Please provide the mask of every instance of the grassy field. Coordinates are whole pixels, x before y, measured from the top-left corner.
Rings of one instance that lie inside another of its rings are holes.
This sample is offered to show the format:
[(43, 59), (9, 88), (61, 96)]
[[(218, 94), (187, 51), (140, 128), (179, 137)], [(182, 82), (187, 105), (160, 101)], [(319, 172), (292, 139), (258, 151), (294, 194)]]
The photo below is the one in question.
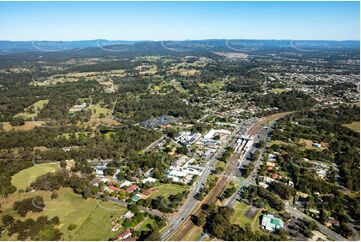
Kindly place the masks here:
[(148, 225), (151, 224), (149, 225), (154, 225), (155, 223), (156, 222), (152, 219), (148, 217), (147, 217), (139, 224), (139, 226), (140, 224), (139, 229), (136, 230), (141, 231), (149, 231)]
[[(17, 220), (20, 216), (12, 208), (14, 202), (20, 200), (38, 195), (43, 197), (45, 204), (44, 212), (38, 213), (28, 213), (25, 218), (37, 218), (38, 216), (45, 215), (51, 218), (55, 216), (58, 216), (60, 220), (60, 224), (59, 228), (63, 234), (63, 240), (107, 240), (115, 235), (111, 230), (112, 226), (111, 221), (117, 217), (121, 216), (127, 212), (127, 208), (121, 206), (110, 202), (101, 202), (93, 198), (85, 199), (79, 195), (74, 193), (71, 188), (61, 188), (58, 192), (58, 199), (50, 199), (51, 192), (40, 191), (24, 193), (15, 193), (10, 195), (4, 203), (2, 200), (3, 210), (2, 214), (10, 214)], [(69, 224), (75, 224), (76, 228), (70, 232), (68, 229)], [(5, 234), (0, 237), (1, 240), (7, 239)]]
[(273, 145), (273, 144), (280, 145), (287, 145), (289, 144), (285, 142), (280, 140), (271, 140), (268, 144), (269, 147)]
[(203, 231), (202, 227), (197, 226), (193, 226), (184, 236), (182, 239), (182, 241), (196, 241), (201, 235)]
[(328, 145), (327, 143), (323, 142), (321, 142), (321, 148), (314, 147), (312, 146), (313, 142), (314, 141), (310, 140), (301, 138), (300, 137), (299, 144), (305, 145), (305, 148), (308, 149), (318, 149), (322, 150), (327, 149)]
[(184, 89), (179, 81), (173, 80), (169, 83), (175, 88), (175, 89), (181, 93), (187, 93), (187, 90)]
[(47, 122), (43, 121), (25, 121), (24, 125), (17, 126), (13, 126), (8, 122), (2, 122), (1, 124), (5, 132), (6, 131), (11, 131), (13, 128), (16, 131), (27, 131), (33, 129), (33, 128), (41, 126), (45, 124)]
[(21, 189), (25, 189), (38, 177), (44, 174), (57, 170), (59, 167), (59, 163), (57, 162), (55, 163), (49, 163), (39, 164), (23, 170), (19, 172), (12, 177), (12, 183), (18, 190)]
[(360, 132), (360, 122), (358, 121), (356, 122), (354, 122), (342, 125), (356, 132)]
[(84, 136), (82, 137), (89, 137), (87, 136), (93, 137), (96, 135), (92, 132), (76, 132), (74, 133), (64, 133), (58, 136), (58, 138), (63, 137), (67, 139), (68, 139), (73, 135), (77, 138)]
[(218, 161), (215, 166), (215, 168), (221, 167), (225, 168), (225, 164), (226, 165), (224, 162), (220, 161)]
[[(22, 112), (15, 115), (14, 117), (32, 118), (36, 117), (40, 112), (47, 104), (49, 101), (49, 99), (43, 99), (45, 100), (40, 100), (31, 105), (24, 110), (26, 112)], [(34, 111), (33, 113), (29, 112), (30, 108), (31, 110), (33, 107)]]
[(198, 86), (202, 88), (215, 89), (220, 89), (224, 86), (224, 82), (220, 81), (216, 81), (209, 83), (204, 83), (200, 82), (199, 81)]
[(269, 90), (273, 93), (278, 94), (289, 91), (287, 89), (279, 88), (276, 88)]
[(253, 207), (241, 202), (237, 202), (234, 208), (235, 213), (234, 214), (231, 218), (231, 223), (238, 224), (242, 227), (245, 227), (246, 224), (250, 224), (253, 232), (258, 231), (259, 227), (259, 217), (261, 214), (261, 209), (257, 209), (259, 210), (253, 214), (250, 213), (250, 209)]
[(127, 212), (127, 208), (119, 206), (119, 205), (108, 202), (100, 202), (89, 215), (85, 220), (79, 227), (71, 238), (73, 240), (96, 240), (94, 241), (103, 240), (107, 240), (114, 237), (118, 233), (122, 231), (122, 229), (115, 232), (110, 231), (112, 228), (111, 221), (116, 218), (121, 216)]
[(169, 195), (173, 195), (186, 190), (190, 188), (188, 186), (173, 184), (163, 184), (161, 185), (160, 185), (148, 190), (151, 193), (149, 197), (152, 198), (154, 198), (161, 195), (161, 196), (168, 197)]
[(112, 114), (112, 110), (110, 108), (102, 107), (102, 103), (97, 103), (96, 105), (92, 105), (90, 108), (92, 111), (92, 118), (98, 118), (102, 115), (105, 115), (102, 117), (106, 118), (110, 118)]

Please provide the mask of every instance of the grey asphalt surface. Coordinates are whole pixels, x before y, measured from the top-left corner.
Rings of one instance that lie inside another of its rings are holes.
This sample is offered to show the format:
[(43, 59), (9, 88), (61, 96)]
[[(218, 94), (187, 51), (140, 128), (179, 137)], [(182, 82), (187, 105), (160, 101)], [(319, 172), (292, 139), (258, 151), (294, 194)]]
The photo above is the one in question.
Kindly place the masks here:
[(285, 211), (291, 214), (293, 217), (307, 220), (314, 221), (318, 227), (319, 231), (327, 236), (327, 237), (332, 239), (336, 241), (346, 241), (347, 239), (338, 234), (332, 230), (323, 225), (309, 216), (298, 210), (298, 209), (291, 205), (287, 204), (285, 204)]
[(231, 142), (234, 138), (240, 131), (241, 124), (239, 124), (228, 138), (207, 163), (205, 167), (203, 172), (196, 182), (186, 200), (181, 208), (175, 217), (169, 219), (170, 226), (161, 236), (161, 240), (166, 240), (171, 237), (174, 232), (178, 230), (182, 223), (191, 213), (195, 207), (195, 205), (200, 202), (196, 199), (194, 197), (198, 192), (202, 185), (207, 179), (217, 160), (217, 158)]
[[(296, 218), (311, 220), (315, 222), (319, 229), (319, 231), (335, 241), (346, 241), (347, 239), (338, 234), (320, 223), (309, 216), (303, 213), (293, 206), (289, 205), (290, 204), (285, 204), (285, 211), (289, 213)], [(256, 162), (255, 169), (248, 178), (242, 181), (240, 191), (245, 187), (255, 183), (255, 179), (257, 175), (258, 170), (261, 164), (261, 158), (264, 151), (264, 148), (260, 150), (261, 154), (259, 159)], [(268, 127), (268, 129), (262, 129), (260, 133), (255, 136), (254, 143), (259, 142), (262, 138), (267, 144), (268, 138), (267, 133), (271, 131), (271, 127)], [(239, 191), (231, 197), (227, 203), (227, 206), (233, 207), (239, 197)], [(253, 146), (248, 152), (252, 153), (257, 149)], [(244, 157), (245, 160), (248, 155), (247, 153)]]

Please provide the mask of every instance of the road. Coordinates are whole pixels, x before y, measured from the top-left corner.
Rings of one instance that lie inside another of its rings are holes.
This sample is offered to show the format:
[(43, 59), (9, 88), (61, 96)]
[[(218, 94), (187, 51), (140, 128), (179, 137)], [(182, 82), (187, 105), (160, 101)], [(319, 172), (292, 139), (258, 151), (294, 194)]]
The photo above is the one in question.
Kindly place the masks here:
[(314, 221), (318, 227), (320, 232), (324, 234), (330, 238), (336, 241), (346, 241), (347, 239), (338, 234), (332, 230), (323, 225), (309, 216), (298, 210), (298, 209), (291, 205), (287, 204), (285, 204), (285, 211), (291, 214), (293, 217), (307, 220)]
[[(293, 216), (297, 218), (305, 219), (314, 221), (318, 227), (320, 232), (324, 234), (330, 238), (336, 241), (343, 241), (348, 240), (340, 235), (323, 225), (309, 216), (303, 213), (293, 206), (286, 203), (285, 206), (285, 211), (289, 213)], [(241, 187), (240, 191), (245, 187), (251, 184), (255, 184), (255, 180), (259, 168), (261, 163), (261, 158), (264, 151), (264, 148), (260, 150), (261, 154), (259, 158), (256, 162), (255, 168), (249, 177), (241, 183)], [(273, 120), (269, 125), (266, 132), (259, 128), (258, 130), (259, 134), (253, 130), (250, 131), (257, 136), (255, 136), (254, 144), (258, 142), (263, 139), (267, 145), (268, 138), (268, 134), (275, 120)], [(228, 200), (227, 205), (233, 207), (240, 193), (236, 193)], [(247, 153), (244, 157), (246, 160)], [(251, 148), (248, 152), (252, 152)]]
[[(192, 193), (187, 197), (186, 201), (177, 215), (174, 219), (170, 220), (170, 227), (162, 234), (161, 239), (163, 240), (167, 240), (179, 230), (184, 223), (187, 223), (184, 227), (181, 232), (186, 233), (193, 225), (189, 218), (190, 215), (199, 202), (193, 196), (198, 192), (198, 190), (206, 180), (212, 168), (217, 160), (218, 155), (221, 153), (228, 144), (233, 143), (232, 140), (235, 142), (234, 136), (238, 133), (244, 134), (247, 129), (247, 134), (250, 136), (256, 135), (263, 127), (265, 125), (272, 123), (276, 120), (290, 113), (279, 113), (281, 114), (272, 115), (265, 117), (260, 120), (254, 120), (256, 119), (249, 120), (244, 124), (241, 130), (241, 125), (237, 125), (236, 129), (232, 133), (227, 140), (217, 152), (213, 156), (207, 164), (205, 169), (197, 183), (193, 188)], [(216, 186), (205, 200), (204, 204), (205, 203), (213, 202), (224, 188), (227, 183), (229, 175), (236, 169), (237, 162), (239, 155), (235, 154), (232, 158), (227, 164), (226, 169), (224, 173), (225, 174), (216, 185)], [(249, 178), (249, 182), (247, 179), (245, 184), (250, 184), (255, 182), (255, 175), (260, 165), (260, 157), (256, 162), (255, 170), (252, 173)], [(234, 167), (230, 164), (234, 163)], [(258, 136), (257, 140), (261, 136)]]
[[(239, 197), (239, 193), (243, 190), (244, 187), (247, 187), (252, 184), (254, 185), (255, 183), (255, 179), (257, 176), (258, 169), (260, 168), (262, 155), (264, 151), (263, 147), (261, 150), (260, 148), (260, 154), (259, 158), (255, 161), (255, 167), (253, 171), (251, 173), (246, 179), (241, 181), (239, 191), (233, 194), (229, 199), (226, 204), (228, 206), (233, 207)], [(268, 126), (267, 130), (263, 129), (260, 130), (260, 134), (256, 134), (254, 138), (254, 142), (255, 144), (259, 142), (260, 140), (264, 140), (266, 144), (268, 139), (268, 134), (270, 131), (271, 126)], [(247, 159), (249, 153), (254, 153), (255, 149), (253, 145), (252, 148), (248, 150), (244, 156), (242, 161), (240, 161), (241, 164), (244, 163), (244, 160)]]
[(161, 239), (166, 240), (172, 236), (180, 227), (185, 219), (190, 215), (196, 206), (200, 202), (194, 198), (197, 193), (202, 186), (206, 181), (217, 160), (217, 158), (224, 150), (229, 144), (239, 131), (241, 126), (239, 123), (231, 134), (227, 139), (207, 163), (201, 175), (196, 183), (193, 187), (191, 191), (183, 205), (175, 217), (169, 219), (170, 227), (162, 234)]

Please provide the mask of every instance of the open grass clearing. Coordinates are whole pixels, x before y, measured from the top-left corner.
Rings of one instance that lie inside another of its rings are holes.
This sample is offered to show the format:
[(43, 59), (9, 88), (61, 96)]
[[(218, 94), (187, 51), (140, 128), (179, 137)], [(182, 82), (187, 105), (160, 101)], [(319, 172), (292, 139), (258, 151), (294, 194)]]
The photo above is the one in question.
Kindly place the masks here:
[(286, 146), (289, 145), (289, 144), (283, 141), (279, 140), (271, 140), (268, 144), (269, 148), (270, 147), (275, 144), (276, 145), (282, 145)]
[(356, 132), (360, 132), (360, 122), (358, 121), (356, 121), (354, 122), (346, 124), (343, 124), (343, 126), (348, 128)]
[(203, 229), (202, 227), (197, 226), (193, 226), (184, 236), (181, 240), (184, 241), (195, 241), (202, 235)]
[(93, 137), (96, 135), (92, 132), (75, 132), (73, 133), (63, 133), (63, 134), (58, 136), (58, 138), (61, 138), (62, 137), (68, 140), (69, 139), (73, 136), (76, 138), (87, 137)]
[(23, 170), (17, 173), (13, 176), (12, 177), (12, 183), (18, 190), (21, 189), (25, 189), (38, 177), (44, 174), (51, 172), (53, 172), (59, 169), (59, 165), (58, 161), (53, 163), (48, 163), (38, 164), (31, 167)]
[(221, 167), (225, 168), (226, 164), (224, 162), (220, 161), (218, 161), (215, 166), (215, 168)]
[(151, 193), (150, 194), (149, 198), (154, 198), (160, 196), (168, 197), (170, 195), (174, 195), (180, 192), (182, 192), (189, 189), (189, 186), (174, 184), (164, 184), (153, 187), (147, 191)]
[(231, 223), (237, 224), (244, 228), (248, 223), (251, 227), (253, 232), (255, 232), (259, 230), (259, 218), (261, 214), (261, 209), (257, 209), (257, 208), (246, 204), (242, 202), (237, 202), (234, 207), (235, 214), (231, 217)]
[(202, 88), (215, 89), (220, 89), (225, 85), (223, 81), (216, 81), (208, 83), (200, 82), (199, 81), (198, 86)]
[(139, 228), (138, 231), (148, 231), (151, 230), (147, 227), (149, 226), (153, 226), (155, 225), (155, 221), (149, 217), (147, 217), (139, 224)]
[(25, 121), (23, 125), (17, 126), (13, 126), (9, 123), (11, 122), (2, 122), (2, 127), (4, 130), (5, 131), (10, 131), (13, 129), (16, 131), (28, 131), (36, 127), (39, 127), (44, 125), (47, 123), (44, 121)]
[(19, 113), (14, 116), (15, 117), (20, 117), (28, 119), (29, 118), (33, 118), (37, 117), (37, 116), (44, 107), (48, 104), (49, 100), (50, 99), (43, 99), (45, 100), (40, 100), (29, 106), (30, 107), (25, 108), (24, 112)]
[(94, 72), (78, 72), (65, 74), (59, 74), (51, 76), (46, 79), (43, 79), (43, 81), (40, 77), (39, 80), (32, 82), (31, 84), (35, 86), (40, 86), (44, 87), (61, 84), (64, 83), (72, 82), (76, 82), (81, 81), (84, 77), (86, 81), (90, 80), (94, 80), (94, 79), (100, 83), (103, 82), (105, 77), (107, 78), (116, 77), (124, 77), (126, 74), (124, 70), (110, 70), (112, 71)]
[(101, 102), (90, 106), (90, 110), (92, 111), (92, 117), (93, 119), (100, 118), (111, 118), (112, 114), (112, 109), (106, 106), (104, 103)]
[(121, 206), (113, 203), (107, 202), (99, 202), (94, 209), (85, 220), (78, 228), (74, 233), (74, 235), (70, 238), (77, 241), (82, 240), (91, 240), (95, 241), (104, 240), (108, 240), (114, 237), (118, 233), (124, 230), (122, 227), (119, 231), (112, 232), (111, 230), (113, 226), (111, 223), (111, 221), (123, 215), (127, 212), (127, 208)]
[(313, 143), (315, 143), (311, 140), (300, 138), (298, 144), (305, 147), (307, 149), (316, 149), (323, 150), (328, 149), (328, 144), (324, 142), (321, 142), (321, 147), (319, 148), (312, 146)]
[[(39, 213), (35, 213), (29, 212), (24, 219), (31, 218), (35, 219), (41, 215), (45, 215), (51, 218), (58, 216), (60, 220), (59, 228), (63, 235), (63, 240), (107, 240), (115, 235), (111, 230), (112, 226), (111, 221), (123, 215), (127, 212), (127, 208), (121, 206), (110, 202), (102, 202), (93, 198), (85, 199), (79, 195), (74, 193), (71, 188), (62, 188), (57, 191), (59, 197), (55, 199), (50, 198), (52, 192), (46, 191), (39, 191), (23, 193), (16, 192), (10, 195), (5, 201), (1, 200), (2, 206), (3, 214), (8, 214), (14, 216), (15, 220), (21, 218), (12, 207), (14, 202), (39, 195), (43, 197), (45, 205), (43, 212)], [(77, 227), (73, 230), (68, 230), (69, 224), (75, 224)], [(1, 239), (5, 238), (3, 235)]]
[(184, 89), (179, 81), (173, 80), (172, 79), (171, 84), (175, 89), (181, 93), (187, 93), (187, 90)]
[(272, 89), (269, 91), (275, 94), (279, 94), (284, 92), (288, 92), (290, 90), (283, 88), (276, 88)]

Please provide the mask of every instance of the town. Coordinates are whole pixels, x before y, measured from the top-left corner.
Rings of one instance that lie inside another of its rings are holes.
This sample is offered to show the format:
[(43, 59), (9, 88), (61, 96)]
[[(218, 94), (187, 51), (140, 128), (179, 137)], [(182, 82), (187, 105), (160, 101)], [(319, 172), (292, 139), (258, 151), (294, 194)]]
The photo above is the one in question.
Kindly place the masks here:
[[(227, 42), (232, 48), (220, 41), (204, 41), (184, 43), (162, 42), (115, 45), (111, 56), (105, 48), (81, 49), (74, 51), (33, 54), (27, 52), (0, 54), (0, 163), (1, 198), (0, 215), (0, 240), (174, 240), (359, 240), (359, 81), (359, 47), (340, 42), (337, 48), (319, 46), (317, 51), (303, 52), (274, 41), (275, 47), (248, 52), (233, 50), (242, 47), (242, 42)], [(186, 51), (173, 51), (177, 48), (186, 48)]]

